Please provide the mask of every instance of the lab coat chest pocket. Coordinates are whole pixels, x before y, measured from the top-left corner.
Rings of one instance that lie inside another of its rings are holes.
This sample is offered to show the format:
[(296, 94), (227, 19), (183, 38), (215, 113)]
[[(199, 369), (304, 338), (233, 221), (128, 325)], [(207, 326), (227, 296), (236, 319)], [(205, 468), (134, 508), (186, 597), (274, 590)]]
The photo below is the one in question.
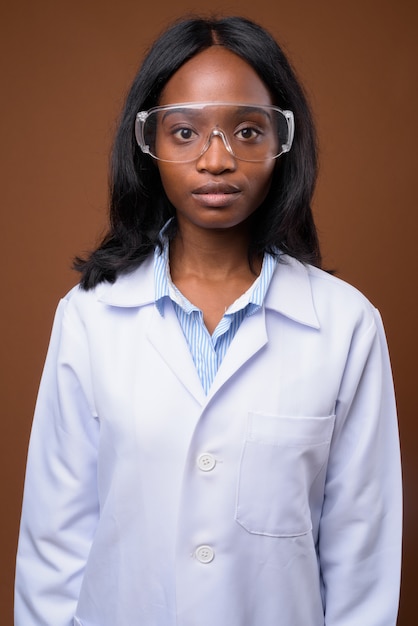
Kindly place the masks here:
[(250, 413), (248, 417), (247, 437), (244, 443), (239, 471), (236, 513), (236, 521), (250, 533), (281, 537), (290, 537), (307, 534), (312, 527), (309, 503), (310, 492), (313, 484), (327, 461), (335, 416), (319, 417), (292, 417)]

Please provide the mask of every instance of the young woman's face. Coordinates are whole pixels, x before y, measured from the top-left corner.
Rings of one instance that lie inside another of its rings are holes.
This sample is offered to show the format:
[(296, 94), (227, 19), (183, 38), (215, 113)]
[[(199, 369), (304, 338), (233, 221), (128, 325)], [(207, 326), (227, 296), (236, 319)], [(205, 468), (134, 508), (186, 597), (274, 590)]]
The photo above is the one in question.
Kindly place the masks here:
[[(221, 137), (213, 136), (207, 149), (198, 159), (185, 163), (157, 162), (165, 192), (176, 210), (180, 228), (187, 225), (207, 229), (225, 229), (243, 225), (260, 205), (268, 193), (275, 164), (273, 159), (260, 162), (240, 161), (228, 152)], [(269, 91), (254, 69), (237, 55), (220, 46), (213, 46), (194, 57), (180, 68), (167, 83), (160, 98), (159, 105), (193, 102), (221, 102), (266, 105), (273, 104)]]

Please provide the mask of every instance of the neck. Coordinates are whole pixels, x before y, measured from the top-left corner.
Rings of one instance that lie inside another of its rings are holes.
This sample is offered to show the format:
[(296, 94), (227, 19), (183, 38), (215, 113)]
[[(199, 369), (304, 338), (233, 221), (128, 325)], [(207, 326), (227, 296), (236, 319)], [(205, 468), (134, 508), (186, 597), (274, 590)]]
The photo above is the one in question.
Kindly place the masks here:
[(248, 254), (250, 238), (248, 230), (238, 229), (201, 230), (192, 234), (180, 228), (170, 245), (170, 269), (173, 280), (180, 276), (193, 275), (198, 278), (223, 281), (242, 273), (250, 274), (254, 277), (258, 275), (261, 269), (262, 259), (255, 259), (250, 263)]

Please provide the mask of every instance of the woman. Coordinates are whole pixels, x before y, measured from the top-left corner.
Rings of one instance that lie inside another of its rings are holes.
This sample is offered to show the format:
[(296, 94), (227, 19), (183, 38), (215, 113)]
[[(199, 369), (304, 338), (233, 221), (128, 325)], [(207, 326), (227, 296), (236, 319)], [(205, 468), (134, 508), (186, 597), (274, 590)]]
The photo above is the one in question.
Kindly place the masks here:
[(215, 624), (233, 626), (395, 626), (399, 583), (401, 495), (397, 424), (389, 360), (379, 313), (358, 291), (320, 269), (320, 251), (310, 205), (316, 174), (315, 133), (305, 96), (280, 48), (262, 28), (240, 17), (216, 20), (188, 19), (177, 24), (160, 37), (147, 56), (127, 98), (113, 152), (110, 229), (102, 244), (85, 260), (77, 259), (82, 281), (59, 305), (38, 398), (29, 453), (16, 576), (16, 626), (111, 626), (207, 626)]

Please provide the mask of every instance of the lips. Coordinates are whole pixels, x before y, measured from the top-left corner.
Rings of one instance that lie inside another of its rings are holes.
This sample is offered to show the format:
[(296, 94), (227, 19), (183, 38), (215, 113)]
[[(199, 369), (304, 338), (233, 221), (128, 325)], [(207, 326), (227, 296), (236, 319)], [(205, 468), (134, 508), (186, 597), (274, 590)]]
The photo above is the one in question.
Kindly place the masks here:
[(240, 196), (241, 192), (240, 188), (230, 184), (219, 182), (209, 182), (199, 187), (192, 191), (192, 195), (199, 204), (205, 207), (211, 207), (216, 208), (229, 206)]

